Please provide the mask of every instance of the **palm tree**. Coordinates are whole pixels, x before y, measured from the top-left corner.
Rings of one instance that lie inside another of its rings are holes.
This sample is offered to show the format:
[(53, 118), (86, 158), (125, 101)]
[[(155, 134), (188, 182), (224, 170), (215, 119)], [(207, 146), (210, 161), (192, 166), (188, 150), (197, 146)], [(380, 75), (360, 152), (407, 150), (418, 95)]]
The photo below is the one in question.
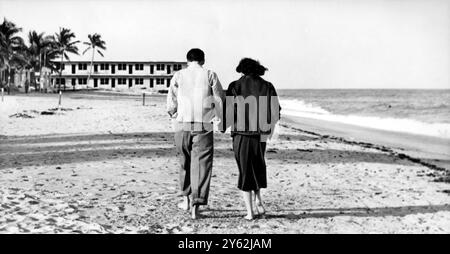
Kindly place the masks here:
[[(39, 71), (41, 77), (42, 73), (42, 67), (46, 65), (45, 60), (48, 55), (47, 53), (51, 47), (53, 42), (53, 36), (47, 36), (43, 33), (38, 33), (35, 31), (30, 31), (28, 35), (28, 41), (30, 45), (28, 48), (30, 59), (30, 64), (34, 75), (34, 71)], [(36, 81), (33, 74), (32, 79), (36, 89)]]
[(29, 89), (30, 82), (34, 79), (33, 62), (33, 58), (29, 49), (26, 45), (23, 45), (18, 53), (18, 54), (20, 58), (16, 58), (18, 59), (14, 61), (15, 68), (19, 73), (19, 75), (25, 74), (25, 78), (24, 82), (25, 93), (28, 93)]
[(47, 42), (44, 47), (43, 50), (42, 55), (43, 53), (42, 62), (42, 67), (47, 67), (56, 72), (59, 70), (58, 65), (56, 65), (54, 60), (58, 58), (59, 56), (58, 46), (54, 36), (47, 36), (46, 38)]
[[(66, 54), (69, 53), (78, 54), (78, 47), (75, 45), (80, 42), (78, 41), (73, 41), (71, 40), (75, 38), (75, 34), (69, 29), (65, 28), (60, 28), (60, 32), (55, 34), (55, 49), (53, 49), (53, 52), (56, 52), (60, 58), (59, 71), (59, 79), (60, 81), (58, 87), (58, 92), (61, 91), (61, 82), (63, 63), (64, 59), (70, 60), (68, 55)], [(64, 88), (65, 90), (65, 86), (64, 84)]]
[(92, 52), (91, 60), (90, 65), (90, 69), (87, 80), (88, 84), (91, 76), (95, 52), (97, 51), (97, 53), (103, 57), (104, 56), (101, 50), (106, 50), (105, 44), (107, 44), (101, 38), (100, 34), (94, 33), (96, 34), (91, 35), (90, 33), (88, 36), (89, 40), (88, 42), (84, 42), (85, 45), (88, 45), (88, 48), (84, 50), (83, 55), (89, 50), (93, 51)]
[(8, 90), (8, 95), (10, 92), (10, 86), (11, 70), (20, 65), (25, 65), (26, 59), (23, 53), (25, 48), (23, 39), (17, 35), (22, 29), (18, 27), (12, 22), (5, 19), (1, 25), (0, 23), (0, 59), (1, 69), (7, 69), (7, 81), (6, 85)]

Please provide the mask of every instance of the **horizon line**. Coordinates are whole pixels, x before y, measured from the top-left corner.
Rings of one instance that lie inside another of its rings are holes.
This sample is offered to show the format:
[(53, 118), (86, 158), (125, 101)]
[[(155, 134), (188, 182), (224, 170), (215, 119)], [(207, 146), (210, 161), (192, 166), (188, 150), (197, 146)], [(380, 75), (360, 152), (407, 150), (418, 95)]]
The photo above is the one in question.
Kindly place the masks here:
[(279, 88), (276, 90), (450, 90), (450, 88)]

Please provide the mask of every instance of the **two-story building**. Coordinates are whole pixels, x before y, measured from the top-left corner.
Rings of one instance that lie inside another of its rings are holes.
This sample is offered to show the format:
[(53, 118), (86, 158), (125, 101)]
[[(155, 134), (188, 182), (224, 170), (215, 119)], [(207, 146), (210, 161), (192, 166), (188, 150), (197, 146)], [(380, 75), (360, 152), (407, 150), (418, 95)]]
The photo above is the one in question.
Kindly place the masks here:
[[(173, 73), (187, 66), (187, 62), (160, 61), (156, 62), (150, 61), (94, 61), (91, 69), (90, 61), (64, 61), (61, 79), (58, 73), (51, 74), (51, 83), (57, 86), (61, 83), (61, 87), (80, 89), (92, 88), (121, 90), (124, 89), (145, 89), (157, 91), (161, 91), (168, 90)], [(91, 73), (90, 77), (88, 81), (90, 71)]]

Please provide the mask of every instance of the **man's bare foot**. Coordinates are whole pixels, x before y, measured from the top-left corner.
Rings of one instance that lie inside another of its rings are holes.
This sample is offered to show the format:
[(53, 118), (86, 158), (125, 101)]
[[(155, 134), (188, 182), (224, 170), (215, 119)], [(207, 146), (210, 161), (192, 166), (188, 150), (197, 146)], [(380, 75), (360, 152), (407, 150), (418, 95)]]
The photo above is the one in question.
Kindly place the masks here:
[(185, 197), (183, 202), (182, 202), (177, 205), (178, 207), (179, 208), (183, 210), (188, 211), (189, 209), (190, 204), (189, 199), (190, 198)]
[(195, 220), (196, 219), (198, 219), (199, 215), (199, 206), (197, 205), (193, 205), (192, 207), (191, 214), (191, 218)]
[(253, 215), (248, 215), (244, 217), (245, 220), (252, 221), (254, 219)]
[(185, 202), (181, 202), (183, 203), (178, 203), (177, 207), (178, 205), (178, 209), (179, 208), (182, 210), (188, 211), (189, 209), (189, 205)]

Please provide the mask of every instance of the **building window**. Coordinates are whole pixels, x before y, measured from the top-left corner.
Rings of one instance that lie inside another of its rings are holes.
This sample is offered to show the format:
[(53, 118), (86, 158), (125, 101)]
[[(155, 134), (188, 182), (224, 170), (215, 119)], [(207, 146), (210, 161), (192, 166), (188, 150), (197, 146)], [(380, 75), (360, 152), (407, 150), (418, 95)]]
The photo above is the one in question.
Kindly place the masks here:
[(118, 64), (118, 70), (126, 70), (126, 64)]
[(100, 64), (100, 70), (109, 70), (109, 64)]
[(156, 84), (159, 85), (164, 85), (164, 79), (162, 78), (157, 78), (156, 80)]
[(174, 64), (173, 69), (174, 67), (174, 71), (177, 71), (182, 69), (182, 65), (180, 64)]
[(170, 83), (171, 79), (167, 79), (167, 84), (166, 82), (167, 87), (170, 87)]
[(144, 65), (142, 64), (135, 64), (135, 70), (140, 71), (142, 71), (144, 69)]
[(87, 83), (87, 78), (79, 78), (78, 80), (78, 84), (81, 85), (86, 85)]
[(78, 70), (87, 70), (87, 64), (85, 63), (79, 63), (78, 66)]
[(100, 83), (101, 85), (105, 85), (109, 84), (109, 79), (107, 78), (100, 78)]
[(165, 69), (165, 65), (163, 64), (157, 64), (156, 67), (157, 70), (160, 71)]
[(60, 78), (56, 78), (55, 81), (57, 85), (62, 84), (60, 85), (65, 85), (65, 78), (61, 78), (60, 80)]
[(56, 63), (55, 66), (56, 66), (58, 70), (64, 70), (65, 68), (65, 64), (60, 65), (62, 64), (58, 63)]
[(154, 86), (154, 79), (152, 78), (150, 78), (150, 88), (153, 88)]
[(136, 78), (135, 80), (135, 84), (138, 85), (143, 85), (143, 78)]
[(118, 78), (118, 85), (125, 85), (126, 83), (126, 78)]

